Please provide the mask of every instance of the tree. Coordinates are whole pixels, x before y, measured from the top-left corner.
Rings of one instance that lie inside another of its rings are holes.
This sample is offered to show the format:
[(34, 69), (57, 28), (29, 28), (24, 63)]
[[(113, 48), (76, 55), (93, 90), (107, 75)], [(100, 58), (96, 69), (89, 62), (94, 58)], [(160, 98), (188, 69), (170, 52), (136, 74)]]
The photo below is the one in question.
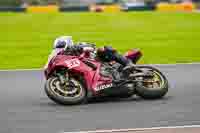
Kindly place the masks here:
[(12, 6), (20, 6), (21, 4), (21, 0), (0, 0), (0, 6), (2, 6), (6, 7), (7, 5), (7, 7)]

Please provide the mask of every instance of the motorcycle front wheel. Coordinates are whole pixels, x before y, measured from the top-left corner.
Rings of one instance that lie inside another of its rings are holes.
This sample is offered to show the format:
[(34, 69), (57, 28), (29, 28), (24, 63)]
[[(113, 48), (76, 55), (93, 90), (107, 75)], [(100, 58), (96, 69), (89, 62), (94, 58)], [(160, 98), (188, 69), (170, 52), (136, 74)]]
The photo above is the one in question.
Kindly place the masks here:
[(166, 94), (168, 91), (168, 81), (164, 74), (157, 69), (153, 67), (149, 66), (138, 66), (139, 69), (151, 72), (153, 76), (149, 77), (139, 77), (139, 82), (136, 83), (136, 94), (141, 97), (145, 99), (156, 99), (161, 98), (166, 95)]
[(45, 84), (45, 91), (48, 97), (55, 102), (59, 104), (68, 105), (78, 104), (83, 103), (86, 99), (86, 90), (83, 85), (82, 85), (80, 81), (79, 81), (74, 78), (70, 78), (70, 79), (67, 84), (68, 85), (62, 85), (58, 77), (54, 77), (54, 76), (48, 79)]

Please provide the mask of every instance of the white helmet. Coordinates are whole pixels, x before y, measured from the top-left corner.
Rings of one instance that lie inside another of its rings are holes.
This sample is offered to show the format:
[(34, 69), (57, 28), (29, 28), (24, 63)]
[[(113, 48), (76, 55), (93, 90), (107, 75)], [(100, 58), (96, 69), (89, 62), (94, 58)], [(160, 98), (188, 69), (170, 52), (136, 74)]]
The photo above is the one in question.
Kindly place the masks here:
[(66, 49), (72, 46), (73, 44), (72, 36), (60, 36), (62, 37), (58, 37), (54, 42), (54, 46), (53, 47), (54, 49), (59, 48), (65, 48)]

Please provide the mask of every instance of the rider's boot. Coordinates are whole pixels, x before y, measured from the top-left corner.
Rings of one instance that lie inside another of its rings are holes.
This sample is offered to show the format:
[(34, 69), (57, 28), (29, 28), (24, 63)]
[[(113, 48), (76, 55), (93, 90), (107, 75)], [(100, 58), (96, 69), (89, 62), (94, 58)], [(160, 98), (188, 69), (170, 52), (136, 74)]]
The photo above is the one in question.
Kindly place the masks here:
[(132, 63), (132, 61), (125, 57), (117, 53), (114, 54), (115, 60), (116, 61), (121, 64), (122, 64), (123, 68), (122, 67), (122, 71), (125, 76), (129, 76), (135, 68), (135, 64)]

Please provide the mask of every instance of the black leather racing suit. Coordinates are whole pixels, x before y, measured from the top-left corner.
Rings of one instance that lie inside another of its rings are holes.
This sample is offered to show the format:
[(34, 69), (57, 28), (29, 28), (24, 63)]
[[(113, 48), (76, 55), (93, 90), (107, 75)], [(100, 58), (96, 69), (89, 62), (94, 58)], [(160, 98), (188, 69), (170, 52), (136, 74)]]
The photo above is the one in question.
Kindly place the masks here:
[[(106, 62), (115, 61), (123, 65), (123, 66), (127, 66), (130, 62), (127, 58), (118, 53), (115, 49), (110, 46), (105, 46), (101, 48), (98, 48), (97, 50), (97, 54), (98, 58), (101, 58), (99, 59)], [(95, 46), (90, 44), (76, 44), (78, 45), (74, 45), (67, 50), (66, 51), (76, 54), (77, 53), (81, 53), (85, 50), (83, 49), (93, 48), (93, 50), (95, 50)]]

